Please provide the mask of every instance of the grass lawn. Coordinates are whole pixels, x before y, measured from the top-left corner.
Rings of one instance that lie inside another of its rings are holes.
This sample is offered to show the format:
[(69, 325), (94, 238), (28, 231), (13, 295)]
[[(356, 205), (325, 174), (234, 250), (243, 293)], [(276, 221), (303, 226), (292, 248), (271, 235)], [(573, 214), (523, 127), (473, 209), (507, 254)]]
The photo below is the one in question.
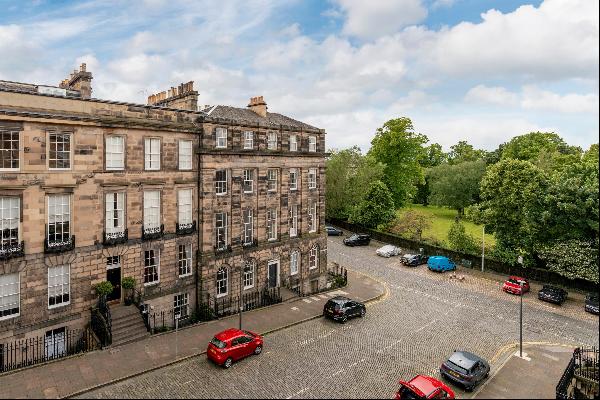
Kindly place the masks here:
[[(447, 234), (454, 221), (458, 211), (444, 207), (416, 205), (417, 204), (406, 207), (397, 211), (400, 217), (409, 210), (419, 211), (432, 217), (432, 225), (424, 231), (423, 236), (435, 239), (447, 243)], [(465, 227), (466, 232), (474, 237), (481, 244), (482, 226), (463, 219), (462, 221)], [(486, 249), (495, 244), (495, 240), (494, 236), (486, 233), (485, 237)]]

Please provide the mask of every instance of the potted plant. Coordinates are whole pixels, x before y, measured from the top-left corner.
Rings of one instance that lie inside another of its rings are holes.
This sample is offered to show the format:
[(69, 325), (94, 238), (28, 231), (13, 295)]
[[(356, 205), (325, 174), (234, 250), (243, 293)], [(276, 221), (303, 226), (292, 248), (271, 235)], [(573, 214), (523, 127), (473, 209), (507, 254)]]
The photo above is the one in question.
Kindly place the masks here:
[(122, 280), (121, 286), (125, 291), (125, 305), (131, 305), (133, 302), (133, 289), (135, 288), (136, 282), (135, 278), (131, 277), (124, 277)]
[(106, 296), (110, 294), (111, 294), (114, 289), (112, 283), (107, 281), (103, 281), (95, 285), (95, 290), (100, 300), (100, 304), (104, 304), (106, 301)]

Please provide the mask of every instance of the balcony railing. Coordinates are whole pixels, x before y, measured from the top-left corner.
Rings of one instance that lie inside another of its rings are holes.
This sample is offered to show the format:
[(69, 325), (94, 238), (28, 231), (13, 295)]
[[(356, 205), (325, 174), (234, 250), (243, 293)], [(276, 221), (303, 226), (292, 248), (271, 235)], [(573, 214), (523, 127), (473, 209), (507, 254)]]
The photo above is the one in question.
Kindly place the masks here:
[(119, 244), (126, 243), (128, 240), (128, 229), (123, 230), (125, 231), (117, 232), (108, 232), (103, 231), (103, 244), (106, 246), (111, 246)]
[(50, 241), (47, 237), (44, 242), (44, 253), (59, 253), (73, 250), (75, 247), (75, 235), (73, 235), (66, 240), (60, 241)]
[(142, 240), (151, 240), (158, 239), (162, 237), (164, 233), (164, 226), (162, 223), (159, 227), (148, 228), (144, 227), (142, 229)]
[(244, 248), (257, 247), (258, 247), (258, 240), (256, 239), (253, 240), (248, 242), (241, 243)]
[(223, 246), (214, 246), (214, 252), (215, 254), (230, 253), (232, 252), (232, 248), (231, 245), (227, 245)]
[(22, 242), (10, 245), (5, 245), (2, 247), (0, 247), (0, 260), (5, 260), (16, 257), (20, 257), (24, 256), (24, 241), (20, 241)]
[(193, 221), (193, 222), (185, 224), (181, 224), (177, 223), (176, 226), (176, 234), (179, 235), (187, 235), (196, 232), (196, 221)]

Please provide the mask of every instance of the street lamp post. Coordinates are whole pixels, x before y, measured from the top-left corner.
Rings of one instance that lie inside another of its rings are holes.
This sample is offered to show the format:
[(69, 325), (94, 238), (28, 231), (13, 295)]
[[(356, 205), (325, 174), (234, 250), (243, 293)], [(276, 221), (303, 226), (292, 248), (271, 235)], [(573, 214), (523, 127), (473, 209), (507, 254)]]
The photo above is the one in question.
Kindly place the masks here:
[(239, 314), (239, 329), (242, 330), (242, 315), (243, 309), (242, 300), (243, 284), (243, 280), (244, 274), (250, 271), (250, 267), (246, 263), (244, 252), (243, 245), (242, 243), (242, 265), (240, 265), (239, 270), (240, 274), (239, 279), (239, 294), (238, 298)]
[[(519, 357), (522, 358), (523, 356), (523, 286), (524, 282), (521, 280), (519, 281), (520, 291), (520, 331), (519, 329), (520, 336)], [(523, 257), (519, 255), (518, 259), (518, 263), (522, 266), (523, 262)]]
[(485, 249), (485, 225), (483, 225), (482, 234), (482, 253), (481, 268), (481, 272), (484, 272), (484, 267)]

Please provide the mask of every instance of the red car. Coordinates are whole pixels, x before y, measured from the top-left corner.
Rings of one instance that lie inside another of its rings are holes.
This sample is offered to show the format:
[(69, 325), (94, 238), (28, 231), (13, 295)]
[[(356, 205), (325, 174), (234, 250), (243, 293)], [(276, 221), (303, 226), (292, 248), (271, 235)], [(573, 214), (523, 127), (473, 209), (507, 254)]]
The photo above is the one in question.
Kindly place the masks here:
[(502, 290), (508, 293), (519, 295), (521, 294), (521, 282), (523, 286), (523, 294), (529, 291), (530, 289), (529, 283), (527, 279), (521, 277), (515, 276), (510, 276), (503, 285)]
[(257, 355), (262, 352), (263, 342), (263, 338), (259, 335), (249, 331), (231, 328), (219, 333), (208, 343), (207, 354), (208, 359), (223, 367), (228, 368), (236, 361), (253, 354)]
[(408, 382), (400, 381), (400, 387), (394, 398), (398, 400), (403, 399), (455, 399), (455, 394), (451, 389), (443, 383), (432, 377), (422, 375), (418, 375)]

